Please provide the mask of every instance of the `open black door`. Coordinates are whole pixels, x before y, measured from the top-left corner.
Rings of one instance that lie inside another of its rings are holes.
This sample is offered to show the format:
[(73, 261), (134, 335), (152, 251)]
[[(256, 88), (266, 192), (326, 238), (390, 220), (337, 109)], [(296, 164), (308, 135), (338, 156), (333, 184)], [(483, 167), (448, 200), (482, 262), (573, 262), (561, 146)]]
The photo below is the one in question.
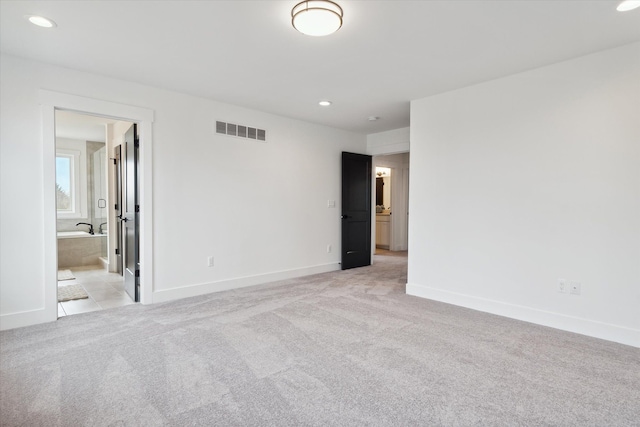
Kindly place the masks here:
[(126, 132), (121, 154), (124, 155), (123, 206), (121, 220), (123, 225), (124, 255), (124, 286), (127, 293), (135, 302), (139, 302), (139, 212), (138, 189), (138, 146), (137, 125), (133, 124), (130, 129)]
[[(123, 182), (124, 178), (122, 168), (122, 146), (120, 144), (114, 148), (114, 163), (115, 171), (114, 175), (115, 179), (115, 202), (114, 204), (115, 214), (118, 219), (123, 218), (123, 206), (122, 195), (124, 191), (123, 188)], [(123, 275), (123, 262), (122, 258), (123, 250), (123, 221), (118, 221), (116, 225), (116, 245), (115, 249), (116, 271), (118, 274)]]
[(341, 266), (343, 270), (358, 267), (371, 265), (371, 207), (372, 179), (372, 156), (343, 152), (342, 157), (342, 258)]

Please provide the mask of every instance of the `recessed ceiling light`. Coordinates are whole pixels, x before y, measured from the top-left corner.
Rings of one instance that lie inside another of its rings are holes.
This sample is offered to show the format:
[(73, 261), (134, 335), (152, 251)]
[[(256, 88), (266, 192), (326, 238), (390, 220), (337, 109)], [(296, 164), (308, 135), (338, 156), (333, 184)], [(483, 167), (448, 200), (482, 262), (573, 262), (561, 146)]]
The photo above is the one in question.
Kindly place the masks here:
[(617, 6), (617, 10), (623, 12), (632, 10), (637, 8), (640, 7), (640, 0), (624, 0)]
[(333, 103), (330, 101), (326, 100), (322, 100), (321, 102), (320, 100), (318, 104), (321, 106), (329, 106)]
[(375, 121), (376, 121), (380, 118), (377, 116), (369, 116), (368, 119), (368, 121), (372, 122)]
[(29, 20), (32, 24), (45, 28), (52, 28), (57, 26), (57, 24), (52, 20), (42, 16), (34, 15), (26, 15), (25, 18)]

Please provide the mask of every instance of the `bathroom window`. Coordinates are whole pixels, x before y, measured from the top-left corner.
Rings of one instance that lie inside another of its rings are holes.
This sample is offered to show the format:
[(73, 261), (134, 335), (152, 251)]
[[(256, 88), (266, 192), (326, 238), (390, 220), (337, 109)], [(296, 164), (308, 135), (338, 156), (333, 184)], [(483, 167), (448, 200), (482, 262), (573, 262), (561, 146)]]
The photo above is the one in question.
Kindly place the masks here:
[(57, 212), (63, 212), (70, 213), (74, 211), (75, 204), (74, 202), (77, 192), (74, 177), (74, 156), (65, 154), (58, 153), (56, 157), (56, 192)]
[(64, 145), (68, 146), (70, 144), (58, 144), (59, 146), (56, 150), (56, 192), (57, 214), (58, 218), (87, 218), (87, 206), (86, 159), (83, 160), (83, 152), (86, 158), (86, 147), (61, 148), (60, 145)]

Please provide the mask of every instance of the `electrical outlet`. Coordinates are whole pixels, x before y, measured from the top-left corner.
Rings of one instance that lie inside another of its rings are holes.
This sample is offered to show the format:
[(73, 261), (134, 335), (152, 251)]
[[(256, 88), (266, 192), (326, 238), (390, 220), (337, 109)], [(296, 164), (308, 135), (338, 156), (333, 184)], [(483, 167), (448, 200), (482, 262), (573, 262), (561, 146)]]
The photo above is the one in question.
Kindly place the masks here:
[(569, 286), (569, 290), (570, 294), (575, 295), (580, 295), (581, 293), (581, 283), (579, 282), (571, 282)]
[(561, 293), (566, 293), (568, 288), (567, 283), (565, 279), (558, 279), (558, 292)]
[(208, 267), (213, 267), (214, 265), (214, 258), (213, 256), (209, 256), (207, 259), (207, 263)]
[(335, 208), (336, 204), (335, 200), (328, 200), (327, 205), (328, 208)]
[(327, 246), (327, 253), (331, 253), (332, 251), (332, 246), (333, 245), (329, 244)]

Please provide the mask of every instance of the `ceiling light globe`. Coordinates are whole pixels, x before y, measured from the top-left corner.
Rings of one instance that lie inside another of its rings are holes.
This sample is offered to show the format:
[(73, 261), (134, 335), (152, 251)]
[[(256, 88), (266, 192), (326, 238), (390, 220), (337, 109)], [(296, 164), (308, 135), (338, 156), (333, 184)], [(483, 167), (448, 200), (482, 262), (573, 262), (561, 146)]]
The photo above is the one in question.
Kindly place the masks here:
[(325, 36), (333, 33), (340, 29), (342, 25), (343, 12), (341, 7), (332, 1), (326, 0), (309, 0), (298, 3), (292, 10), (292, 24), (295, 29), (304, 34), (312, 36)]

